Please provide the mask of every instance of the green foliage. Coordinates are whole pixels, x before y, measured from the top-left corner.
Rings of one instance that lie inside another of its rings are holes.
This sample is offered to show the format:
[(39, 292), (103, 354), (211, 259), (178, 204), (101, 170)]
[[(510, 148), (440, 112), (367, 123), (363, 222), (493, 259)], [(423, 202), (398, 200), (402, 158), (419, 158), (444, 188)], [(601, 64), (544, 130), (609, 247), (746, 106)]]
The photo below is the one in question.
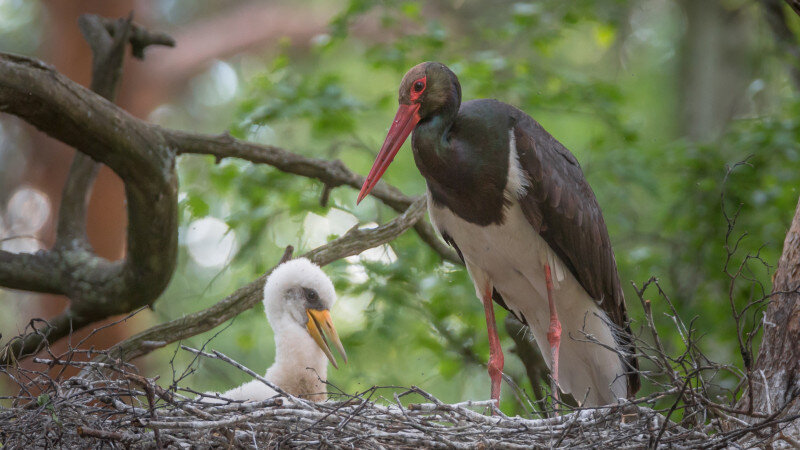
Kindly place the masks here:
[(62, 426), (62, 422), (56, 415), (54, 406), (48, 394), (42, 394), (37, 397), (37, 404), (41, 407), (49, 411), (52, 419), (58, 426)]
[[(577, 156), (604, 209), (624, 286), (658, 275), (683, 317), (705, 331), (702, 345), (725, 363), (738, 360), (728, 298), (730, 280), (725, 272), (727, 223), (722, 211), (738, 216), (730, 239), (748, 233), (729, 265), (736, 268), (748, 252), (775, 264), (797, 197), (800, 102), (793, 101), (787, 90), (782, 58), (774, 53), (766, 25), (749, 27), (751, 52), (758, 69), (746, 75), (761, 91), (740, 93), (750, 105), (745, 116), (734, 119), (720, 136), (692, 142), (683, 135), (679, 76), (685, 24), (680, 6), (644, 0), (633, 1), (441, 2), (350, 0), (332, 21), (328, 35), (316, 37), (310, 51), (297, 53), (288, 46), (261, 63), (259, 73), (248, 77), (234, 117), (224, 112), (207, 126), (218, 132), (217, 122), (229, 123), (233, 135), (283, 147), (308, 156), (341, 159), (356, 172), (367, 173), (396, 107), (397, 83), (408, 68), (424, 60), (442, 60), (459, 75), (465, 99), (491, 97), (512, 103), (532, 115)], [(465, 270), (440, 261), (412, 232), (390, 244), (395, 257), (350, 259), (329, 266), (341, 300), (333, 314), (352, 362), (329, 376), (344, 391), (362, 390), (374, 385), (419, 385), (446, 401), (488, 397), (488, 378), (482, 365), (489, 356), (484, 315)], [(210, 215), (224, 220), (238, 241), (238, 254), (225, 268), (203, 269), (183, 253), (176, 279), (155, 310), (165, 318), (201, 308), (273, 266), (286, 244), (294, 244), (299, 254), (348, 229), (354, 222), (385, 222), (396, 213), (370, 198), (356, 209), (353, 189), (335, 189), (326, 208), (319, 205), (320, 183), (244, 162), (186, 157), (180, 163), (182, 237), (191, 221)], [(272, 359), (271, 334), (259, 309), (244, 313), (210, 345), (261, 371)], [(425, 188), (408, 151), (402, 151), (384, 178), (409, 194), (422, 194)], [(223, 389), (245, 378), (228, 367), (206, 363), (193, 379), (194, 386)], [(668, 316), (657, 315), (667, 345), (677, 349), (682, 343)], [(731, 292), (739, 308), (755, 294), (749, 281), (740, 278)], [(525, 373), (517, 358), (506, 357), (506, 372), (524, 388)], [(751, 263), (748, 275), (769, 289), (770, 268)], [(376, 21), (379, 31), (367, 36), (350, 33), (355, 23)], [(642, 313), (632, 289), (625, 289), (632, 318), (639, 322)], [(525, 411), (504, 386), (504, 408), (508, 413)], [(757, 9), (740, 6), (753, 23), (759, 19)], [(501, 344), (508, 350), (514, 343), (505, 335)], [(727, 176), (725, 168), (747, 159)], [(200, 346), (211, 333), (191, 340)], [(667, 310), (653, 298), (656, 311)], [(759, 320), (757, 308), (747, 320)]]
[(326, 137), (332, 134), (353, 132), (355, 126), (353, 112), (358, 108), (358, 102), (344, 93), (341, 77), (335, 74), (324, 74), (317, 78), (314, 73), (300, 73), (287, 67), (273, 71), (267, 76), (260, 77), (253, 82), (254, 95), (243, 103), (244, 120), (236, 130), (241, 133), (242, 129), (273, 122), (280, 119), (289, 120), (309, 120), (313, 137)]

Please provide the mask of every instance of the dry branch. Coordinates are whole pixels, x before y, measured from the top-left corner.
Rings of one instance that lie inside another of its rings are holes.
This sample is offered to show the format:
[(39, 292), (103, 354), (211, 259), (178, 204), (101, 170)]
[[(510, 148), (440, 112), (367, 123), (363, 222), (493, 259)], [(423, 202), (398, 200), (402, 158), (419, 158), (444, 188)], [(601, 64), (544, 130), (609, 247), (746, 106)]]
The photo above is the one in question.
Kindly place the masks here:
[[(265, 281), (274, 268), (272, 268), (259, 278), (240, 288), (224, 299), (208, 308), (153, 327), (129, 338), (112, 347), (108, 353), (114, 360), (119, 359), (128, 361), (174, 342), (191, 337), (214, 328), (253, 306), (262, 300), (262, 293)], [(425, 209), (425, 199), (418, 199), (405, 212), (386, 224), (370, 229), (351, 229), (344, 235), (303, 255), (315, 263), (322, 266), (351, 255), (356, 255), (368, 249), (390, 242), (416, 223), (423, 217)], [(97, 361), (107, 361), (104, 357)]]
[[(372, 401), (379, 388), (336, 402), (321, 404), (291, 401), (280, 407), (280, 401), (212, 406), (200, 404), (135, 373), (125, 361), (172, 342), (211, 329), (258, 302), (265, 277), (260, 277), (210, 308), (152, 328), (103, 353), (102, 361), (75, 362), (74, 350), (37, 361), (49, 367), (74, 365), (94, 374), (95, 378), (50, 379), (46, 370), (38, 372), (4, 366), (0, 371), (20, 387), (11, 408), (0, 408), (0, 444), (13, 446), (94, 445), (107, 441), (146, 447), (168, 445), (316, 445), (448, 447), (501, 446), (648, 446), (667, 445), (713, 447), (732, 445), (793, 445), (799, 440), (785, 432), (787, 423), (796, 422), (798, 392), (757, 412), (735, 406), (736, 390), (726, 404), (711, 396), (709, 383), (720, 371), (734, 373), (752, 388), (757, 370), (738, 371), (730, 366), (713, 363), (697, 348), (697, 330), (684, 324), (655, 279), (650, 281), (667, 304), (686, 349), (679, 355), (668, 355), (661, 344), (652, 321), (651, 303), (643, 298), (645, 287), (637, 291), (645, 309), (654, 343), (636, 342), (653, 369), (642, 374), (662, 390), (636, 402), (651, 405), (669, 399), (669, 407), (662, 409), (632, 405), (575, 412), (551, 419), (491, 418), (468, 408), (487, 406), (483, 401), (448, 406), (417, 387), (390, 400)], [(57, 244), (52, 250), (27, 255), (0, 251), (0, 286), (68, 295), (73, 302), (67, 312), (16, 342), (12, 349), (34, 350), (71, 329), (155, 301), (172, 275), (177, 248), (177, 182), (174, 157), (179, 154), (209, 154), (217, 158), (236, 157), (323, 182), (326, 192), (338, 186), (359, 187), (364, 180), (339, 162), (307, 158), (276, 147), (251, 144), (225, 135), (212, 136), (168, 130), (136, 119), (110, 103), (118, 85), (124, 48), (130, 43), (139, 57), (147, 44), (171, 44), (168, 36), (150, 33), (126, 20), (114, 21), (88, 16), (80, 24), (95, 54), (93, 94), (37, 60), (0, 53), (0, 111), (16, 115), (51, 136), (76, 148), (83, 156), (77, 157), (64, 193)], [(97, 162), (106, 164), (125, 181), (129, 219), (127, 255), (123, 262), (109, 262), (92, 254), (85, 241), (85, 203)], [(447, 260), (458, 262), (453, 252), (437, 238), (431, 226), (422, 220), (425, 199), (411, 198), (383, 182), (372, 191), (374, 196), (403, 215), (374, 230), (355, 230), (305, 255), (321, 265), (389, 241), (413, 225), (424, 241)], [(427, 399), (424, 404), (403, 406), (399, 398), (414, 394)], [(795, 283), (776, 293), (797, 296)], [(13, 361), (18, 351), (6, 352), (2, 361)], [(83, 351), (83, 356), (94, 356), (97, 352)], [(767, 383), (768, 373), (757, 373)], [(634, 421), (621, 421), (623, 413)]]
[[(177, 246), (177, 178), (175, 172), (175, 155), (185, 153), (213, 154), (218, 158), (235, 157), (273, 166), (285, 172), (321, 180), (328, 189), (344, 185), (358, 188), (363, 180), (339, 162), (307, 158), (276, 147), (257, 145), (226, 136), (210, 136), (168, 130), (134, 118), (105, 99), (66, 78), (42, 62), (21, 56), (0, 53), (0, 111), (16, 115), (52, 137), (76, 148), (82, 154), (76, 158), (65, 187), (55, 248), (35, 254), (16, 254), (0, 250), (0, 286), (30, 291), (65, 295), (72, 301), (68, 310), (50, 321), (45, 331), (16, 340), (5, 356), (23, 357), (36, 352), (44, 335), (55, 340), (94, 321), (152, 304), (166, 287), (176, 264)], [(97, 163), (106, 164), (125, 181), (129, 222), (127, 254), (122, 262), (110, 262), (97, 256), (90, 250), (85, 237), (86, 201)], [(129, 43), (140, 50), (149, 43), (170, 43), (162, 34), (151, 34), (127, 20), (112, 21), (94, 16), (84, 16), (81, 26), (95, 53), (93, 87), (110, 99), (115, 93), (125, 44)], [(383, 182), (373, 191), (376, 197), (400, 213), (420, 199), (410, 198)], [(441, 241), (427, 222), (418, 220), (414, 226), (421, 238), (445, 259), (458, 263), (455, 253)], [(12, 361), (1, 357), (0, 364)]]
[[(14, 406), (0, 409), (0, 445), (14, 447), (45, 447), (54, 446), (84, 447), (118, 443), (135, 448), (223, 446), (255, 448), (289, 446), (314, 446), (372, 448), (400, 447), (405, 448), (554, 448), (652, 448), (659, 444), (680, 448), (715, 448), (771, 445), (775, 448), (788, 448), (797, 439), (781, 432), (794, 417), (780, 417), (777, 413), (748, 425), (726, 429), (720, 424), (686, 426), (666, 419), (663, 411), (648, 406), (655, 396), (604, 408), (568, 410), (564, 415), (549, 418), (488, 416), (489, 400), (445, 404), (421, 388), (374, 387), (355, 395), (333, 394), (336, 401), (316, 403), (297, 398), (277, 396), (266, 401), (242, 403), (233, 401), (209, 403), (193, 395), (194, 390), (172, 385), (169, 390), (158, 385), (155, 380), (141, 376), (130, 365), (111, 365), (94, 362), (75, 362), (70, 357), (58, 360), (36, 360), (46, 366), (41, 372), (16, 368), (16, 374), (0, 368), (0, 373), (17, 382), (20, 392), (9, 398)], [(78, 378), (59, 380), (47, 376), (47, 368), (59, 364), (88, 367), (100, 377), (90, 380)], [(225, 361), (257, 377), (255, 373), (224, 355), (190, 350), (196, 354)], [(760, 431), (766, 429), (778, 431), (765, 437)], [(675, 397), (676, 392), (664, 392), (659, 395)]]
[[(327, 189), (345, 185), (359, 190), (364, 181), (364, 177), (349, 170), (341, 161), (310, 158), (273, 146), (256, 144), (234, 138), (227, 133), (219, 135), (204, 135), (171, 130), (162, 130), (167, 140), (177, 149), (179, 154), (200, 154), (213, 155), (218, 161), (224, 158), (238, 158), (261, 164), (268, 164), (284, 172), (321, 180)], [(416, 200), (401, 193), (398, 189), (384, 182), (380, 182), (370, 194), (400, 213), (410, 206)], [(414, 227), (422, 240), (448, 261), (458, 264), (463, 264), (452, 249), (439, 239), (431, 225), (425, 221), (421, 221)]]
[[(551, 401), (542, 404), (542, 415), (549, 418), (488, 416), (489, 401), (472, 401), (448, 405), (416, 386), (400, 394), (393, 388), (376, 387), (351, 395), (330, 385), (331, 398), (339, 400), (318, 404), (288, 396), (251, 403), (241, 403), (218, 398), (215, 403), (205, 402), (191, 386), (185, 386), (183, 375), (166, 388), (135, 372), (135, 367), (118, 358), (114, 349), (102, 353), (101, 361), (80, 361), (98, 352), (71, 349), (64, 354), (34, 360), (46, 367), (40, 371), (0, 367), (0, 375), (19, 386), (10, 408), (0, 408), (0, 444), (14, 447), (59, 445), (84, 446), (115, 442), (140, 448), (155, 448), (165, 445), (260, 447), (283, 446), (352, 446), (360, 448), (410, 447), (433, 448), (473, 448), (477, 446), (511, 448), (549, 447), (656, 448), (660, 445), (682, 448), (762, 447), (789, 448), (799, 441), (791, 426), (800, 422), (800, 414), (792, 411), (790, 402), (767, 413), (745, 411), (735, 408), (736, 392), (731, 390), (724, 400), (711, 383), (727, 374), (737, 376), (743, 381), (751, 374), (712, 362), (698, 348), (695, 328), (682, 320), (655, 277), (636, 289), (648, 319), (634, 337), (644, 376), (657, 391), (634, 401), (596, 409), (578, 409)], [(340, 238), (305, 255), (321, 264), (360, 251), (357, 245), (378, 245), (410, 227), (423, 214), (424, 202), (421, 198), (405, 213), (386, 225), (370, 230), (352, 230)], [(685, 347), (667, 352), (652, 317), (658, 305), (668, 313)], [(61, 365), (78, 367), (92, 376), (63, 380), (51, 377), (48, 369)], [(197, 355), (222, 360), (260, 380), (257, 373), (219, 353), (186, 349)], [(220, 304), (230, 308), (260, 300), (258, 287), (250, 298), (229, 297), (240, 305)], [(655, 289), (663, 302), (655, 303), (645, 299), (646, 291)], [(208, 310), (195, 314), (212, 320), (219, 315)], [(197, 358), (182, 373), (196, 372)], [(584, 339), (598, 343), (588, 333)], [(551, 417), (557, 408), (563, 415)]]
[[(158, 135), (143, 132), (144, 127), (125, 123), (125, 113), (106, 100), (113, 100), (119, 84), (126, 45), (132, 38), (132, 20), (106, 21), (96, 16), (81, 17), (80, 26), (93, 51), (93, 93), (65, 78), (42, 63), (22, 57), (6, 55), (0, 57), (0, 111), (15, 114), (50, 135), (76, 148), (79, 152), (72, 165), (59, 212), (57, 243), (53, 249), (32, 255), (23, 255), (0, 251), (0, 285), (13, 288), (67, 295), (71, 300), (70, 308), (50, 322), (44, 331), (16, 340), (5, 353), (16, 358), (35, 352), (46, 335), (54, 340), (95, 321), (152, 303), (163, 290), (171, 277), (177, 254), (177, 210), (174, 153), (166, 147)], [(112, 263), (94, 254), (86, 243), (85, 230), (86, 203), (97, 169), (96, 162), (107, 164), (125, 180), (129, 219), (127, 253), (125, 261)]]

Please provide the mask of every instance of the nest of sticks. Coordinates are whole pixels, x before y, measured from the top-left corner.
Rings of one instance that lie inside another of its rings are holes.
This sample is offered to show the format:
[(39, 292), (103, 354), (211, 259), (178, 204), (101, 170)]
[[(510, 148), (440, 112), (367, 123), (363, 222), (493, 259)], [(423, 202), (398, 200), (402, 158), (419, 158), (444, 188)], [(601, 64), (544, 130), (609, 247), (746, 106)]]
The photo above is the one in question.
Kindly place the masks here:
[[(260, 448), (293, 447), (411, 448), (525, 448), (545, 447), (594, 448), (652, 448), (660, 444), (680, 448), (754, 447), (770, 443), (776, 447), (792, 447), (797, 441), (780, 433), (794, 418), (779, 413), (751, 422), (698, 421), (692, 426), (671, 421), (665, 411), (648, 407), (658, 396), (676, 396), (675, 391), (655, 394), (636, 402), (595, 409), (563, 409), (556, 415), (552, 410), (531, 418), (504, 416), (489, 400), (447, 404), (419, 388), (375, 387), (354, 395), (336, 394), (329, 402), (315, 403), (283, 393), (262, 402), (208, 401), (202, 393), (174, 384), (165, 388), (154, 379), (141, 376), (133, 365), (122, 362), (77, 361), (98, 353), (74, 350), (65, 355), (33, 359), (42, 370), (24, 369), (20, 367), (0, 369), (0, 375), (17, 384), (18, 394), (3, 399), (12, 406), (0, 408), (0, 443), (6, 448), (75, 447), (177, 448), (237, 447)], [(208, 353), (183, 346), (200, 358), (221, 359), (280, 391), (263, 378), (219, 352)], [(81, 368), (79, 376), (61, 379), (62, 369), (69, 366)]]
[[(300, 447), (411, 448), (655, 448), (660, 445), (678, 448), (800, 448), (800, 416), (793, 405), (800, 400), (800, 392), (783, 405), (771, 406), (766, 413), (742, 406), (742, 399), (753, 405), (753, 385), (759, 381), (744, 354), (745, 368), (714, 362), (700, 350), (698, 330), (683, 321), (655, 278), (638, 288), (634, 285), (645, 314), (640, 331), (634, 335), (641, 375), (654, 392), (638, 399), (600, 408), (574, 408), (548, 396), (525, 405), (517, 386), (509, 383), (518, 399), (530, 412), (523, 417), (507, 417), (488, 400), (446, 404), (421, 388), (374, 387), (360, 393), (347, 393), (329, 384), (330, 400), (319, 404), (290, 395), (241, 364), (219, 352), (180, 346), (195, 357), (183, 371), (173, 366), (171, 383), (141, 375), (135, 366), (107, 351), (80, 349), (86, 339), (56, 355), (46, 341), (32, 364), (0, 366), (0, 382), (10, 385), (15, 394), (0, 398), (0, 446), (6, 448), (78, 447), (173, 448), (247, 447), (252, 448)], [(203, 394), (188, 386), (187, 376), (197, 370), (196, 362), (209, 358), (223, 361), (274, 389), (279, 395), (261, 402), (237, 402)], [(643, 297), (648, 285), (655, 286), (684, 344), (681, 348), (668, 352), (654, 323), (651, 302)], [(733, 315), (741, 338), (756, 335), (740, 324), (741, 315)], [(64, 376), (68, 368), (81, 370), (75, 377)], [(602, 345), (585, 332), (581, 338)]]

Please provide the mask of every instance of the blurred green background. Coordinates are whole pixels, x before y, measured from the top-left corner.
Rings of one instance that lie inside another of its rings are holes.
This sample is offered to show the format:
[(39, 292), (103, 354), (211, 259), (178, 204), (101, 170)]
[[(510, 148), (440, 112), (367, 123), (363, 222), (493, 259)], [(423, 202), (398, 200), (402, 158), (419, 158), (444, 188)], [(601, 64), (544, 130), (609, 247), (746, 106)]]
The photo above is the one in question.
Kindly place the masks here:
[[(366, 174), (395, 114), (398, 82), (408, 68), (424, 60), (445, 62), (460, 78), (464, 99), (492, 97), (515, 105), (530, 114), (577, 156), (605, 214), (635, 330), (641, 326), (642, 309), (630, 285), (657, 275), (682, 317), (703, 335), (700, 347), (716, 361), (741, 365), (728, 292), (739, 307), (760, 296), (759, 281), (769, 292), (771, 268), (754, 259), (734, 285), (726, 272), (726, 213), (738, 215), (730, 241), (745, 235), (728, 266), (735, 268), (750, 253), (775, 266), (797, 201), (800, 124), (797, 67), (790, 53), (796, 35), (780, 36), (765, 18), (782, 20), (789, 33), (798, 32), (799, 20), (781, 1), (709, 0), (544, 0), (529, 2), (443, 0), (438, 2), (341, 0), (271, 3), (273, 18), (299, 24), (315, 21), (320, 24), (220, 54), (159, 98), (145, 117), (163, 126), (210, 133), (229, 131), (237, 137), (281, 147), (308, 156), (340, 159), (355, 172)], [(350, 394), (377, 385), (417, 385), (447, 402), (488, 398), (486, 327), (482, 309), (464, 269), (444, 263), (410, 231), (387, 246), (326, 266), (341, 297), (332, 314), (351, 361), (328, 375), (333, 385)], [(294, 245), (298, 254), (320, 245), (358, 223), (384, 223), (396, 214), (370, 197), (357, 208), (354, 189), (337, 188), (326, 207), (320, 207), (322, 184), (242, 161), (182, 155), (180, 162), (180, 260), (171, 285), (146, 316), (145, 324), (159, 323), (208, 306), (273, 266), (287, 244)], [(260, 306), (237, 317), (229, 326), (195, 337), (184, 344), (217, 349), (263, 373), (274, 357), (272, 335)], [(0, 0), (0, 50), (40, 56), (54, 17), (50, 1)], [(183, 28), (254, 5), (243, 1), (160, 0), (132, 2), (139, 22), (172, 33), (180, 40)], [(0, 207), (11, 217), (11, 199), (33, 161), (25, 159), (25, 138), (10, 118), (0, 115)], [(247, 377), (221, 362), (205, 361), (181, 383), (201, 391), (228, 389)], [(138, 362), (147, 376), (161, 375), (165, 385), (193, 359), (173, 345)], [(408, 194), (424, 194), (424, 184), (407, 149), (401, 152), (384, 179)], [(649, 291), (663, 339), (672, 352), (681, 348), (681, 339), (656, 292)], [(512, 355), (513, 341), (500, 325), (508, 375), (527, 393), (531, 388), (520, 360)], [(5, 338), (14, 334), (31, 318), (12, 314), (0, 321)], [(521, 414), (527, 408), (504, 386), (503, 410)], [(19, 294), (0, 290), (0, 304), (11, 311), (25, 299)], [(3, 248), (15, 244), (10, 218), (0, 230)], [(219, 26), (210, 41), (251, 30)], [(170, 50), (157, 50), (161, 65), (171, 65)], [(762, 319), (759, 308), (747, 315), (748, 326)], [(734, 381), (721, 378), (721, 386), (731, 388)], [(728, 167), (747, 159), (726, 177)], [(147, 73), (147, 60), (136, 69)], [(497, 307), (499, 322), (506, 312)], [(654, 388), (645, 382), (643, 394)]]

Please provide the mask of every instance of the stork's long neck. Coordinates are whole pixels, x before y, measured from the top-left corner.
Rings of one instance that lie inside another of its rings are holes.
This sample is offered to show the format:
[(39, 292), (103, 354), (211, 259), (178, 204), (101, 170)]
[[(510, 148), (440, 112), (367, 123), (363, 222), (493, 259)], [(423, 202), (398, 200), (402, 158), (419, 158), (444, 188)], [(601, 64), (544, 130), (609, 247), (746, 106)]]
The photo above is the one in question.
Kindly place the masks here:
[(317, 371), (321, 378), (326, 379), (328, 361), (322, 350), (320, 349), (306, 330), (298, 326), (289, 326), (282, 330), (276, 330), (275, 337), (276, 351), (275, 366), (291, 366), (305, 369), (306, 367), (311, 368)]
[(504, 192), (508, 183), (509, 165), (516, 148), (513, 132), (513, 119), (510, 108), (496, 101), (488, 100), (475, 100), (462, 105), (456, 115), (453, 106), (419, 123), (414, 133), (412, 144), (417, 166), (427, 182), (432, 204), (448, 208), (462, 219), (475, 224), (484, 225), (503, 223), (505, 215), (504, 208), (509, 205)]
[(417, 166), (426, 178), (435, 174), (440, 174), (448, 168), (452, 156), (448, 140), (448, 134), (454, 123), (457, 116), (461, 99), (452, 97), (447, 104), (430, 116), (422, 120), (415, 128), (412, 135), (412, 148)]
[[(305, 396), (326, 392), (326, 386), (321, 380), (327, 380), (328, 360), (324, 354), (305, 329), (297, 325), (290, 325), (275, 330), (276, 355), (274, 364), (267, 371), (265, 378), (281, 386), (291, 394)], [(326, 398), (312, 397), (315, 402)]]

